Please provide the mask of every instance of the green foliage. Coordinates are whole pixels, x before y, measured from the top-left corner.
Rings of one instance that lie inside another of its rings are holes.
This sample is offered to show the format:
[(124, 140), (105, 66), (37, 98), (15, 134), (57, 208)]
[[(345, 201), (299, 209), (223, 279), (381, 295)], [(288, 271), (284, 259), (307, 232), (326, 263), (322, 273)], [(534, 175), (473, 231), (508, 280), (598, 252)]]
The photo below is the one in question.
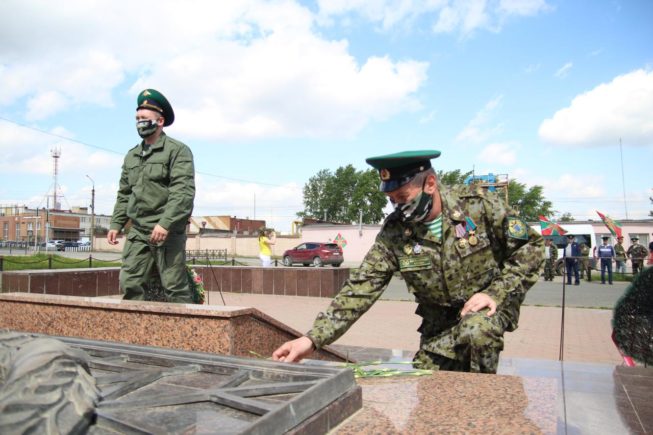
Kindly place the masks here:
[(374, 169), (359, 172), (351, 165), (344, 167), (340, 167), (333, 173), (327, 169), (321, 170), (306, 183), (303, 190), (304, 204), (304, 210), (298, 213), (298, 217), (312, 217), (336, 222), (353, 224), (358, 222), (362, 211), (362, 222), (368, 224), (380, 222), (384, 216), (383, 209), (387, 203), (386, 195), (378, 190), (379, 181), (378, 174)]
[(464, 180), (469, 176), (472, 175), (473, 171), (470, 171), (463, 173), (458, 169), (453, 171), (448, 171), (438, 170), (436, 171), (438, 179), (442, 185), (447, 185), (447, 186), (464, 184)]
[(529, 188), (524, 184), (516, 182), (515, 180), (510, 180), (508, 187), (509, 205), (518, 212), (521, 218), (527, 221), (539, 221), (539, 215), (548, 216), (552, 214), (552, 203), (544, 198), (542, 194), (543, 188), (537, 185)]
[(571, 222), (575, 221), (575, 218), (568, 212), (566, 212), (562, 214), (558, 220), (558, 222)]

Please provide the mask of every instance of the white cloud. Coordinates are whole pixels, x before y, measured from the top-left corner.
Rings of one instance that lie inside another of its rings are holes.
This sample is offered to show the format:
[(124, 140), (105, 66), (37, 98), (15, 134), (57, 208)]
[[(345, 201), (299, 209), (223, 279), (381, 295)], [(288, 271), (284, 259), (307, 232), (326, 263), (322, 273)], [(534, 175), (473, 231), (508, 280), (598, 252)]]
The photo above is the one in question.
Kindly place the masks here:
[(489, 138), (494, 136), (502, 131), (503, 127), (501, 124), (491, 125), (493, 116), (496, 110), (501, 107), (503, 96), (500, 95), (487, 102), (487, 103), (463, 129), (456, 137), (456, 142), (464, 142), (477, 144), (483, 142)]
[[(87, 171), (113, 170), (116, 174), (122, 162), (122, 156), (88, 147), (79, 143), (69, 141), (0, 120), (0, 148), (3, 158), (0, 162), (0, 172), (7, 174), (24, 174), (49, 175), (53, 173), (52, 150), (57, 149), (61, 151), (61, 157), (59, 161), (59, 167), (62, 173), (77, 174), (82, 167)], [(60, 136), (72, 136), (64, 129), (60, 127), (50, 129), (50, 133)]]
[(516, 149), (520, 147), (516, 144), (508, 143), (493, 143), (484, 147), (482, 151), (477, 155), (480, 161), (488, 164), (511, 165), (515, 164), (517, 161)]
[(558, 78), (563, 78), (567, 77), (573, 66), (573, 62), (567, 62), (555, 72), (554, 76)]
[(420, 108), (416, 93), (426, 80), (427, 63), (408, 59), (399, 61), (386, 57), (371, 57), (360, 62), (350, 54), (347, 40), (327, 40), (317, 32), (315, 17), (308, 8), (289, 0), (271, 3), (258, 0), (235, 2), (115, 1), (101, 0), (90, 2), (70, 0), (64, 8), (49, 2), (9, 0), (0, 4), (0, 56), (3, 60), (0, 70), (0, 107), (26, 103), (25, 112), (28, 120), (44, 120), (62, 110), (86, 105), (113, 105), (112, 95), (119, 86), (130, 85), (132, 94), (146, 87), (160, 88), (173, 101), (177, 115), (175, 129), (187, 136), (211, 139), (321, 135), (341, 137), (354, 134), (374, 120), (381, 120), (400, 112)]
[(426, 16), (432, 21), (432, 30), (437, 33), (449, 33), (458, 32), (465, 36), (470, 34), (477, 29), (489, 30), (494, 32), (500, 31), (505, 21), (513, 16), (532, 16), (552, 9), (544, 0), (503, 0), (499, 2), (489, 2), (485, 0), (432, 0), (428, 1), (398, 0), (318, 0), (321, 22), (330, 23), (334, 17), (339, 17), (347, 24), (350, 20), (350, 13), (355, 12), (369, 21), (381, 23), (381, 28), (385, 31), (398, 27), (409, 28), (419, 17)]
[(236, 215), (242, 218), (246, 217), (266, 220), (267, 225), (285, 231), (291, 227), (291, 222), (296, 219), (296, 212), (303, 210), (303, 200), (302, 187), (294, 183), (276, 186), (269, 186), (251, 183), (228, 181), (217, 181), (212, 177), (196, 174), (196, 187), (197, 191), (193, 215)]
[(637, 70), (618, 77), (574, 98), (568, 107), (558, 110), (552, 117), (543, 121), (539, 129), (539, 136), (543, 141), (558, 145), (585, 147), (616, 145), (621, 137), (624, 144), (638, 146), (653, 145), (653, 84), (653, 71)]

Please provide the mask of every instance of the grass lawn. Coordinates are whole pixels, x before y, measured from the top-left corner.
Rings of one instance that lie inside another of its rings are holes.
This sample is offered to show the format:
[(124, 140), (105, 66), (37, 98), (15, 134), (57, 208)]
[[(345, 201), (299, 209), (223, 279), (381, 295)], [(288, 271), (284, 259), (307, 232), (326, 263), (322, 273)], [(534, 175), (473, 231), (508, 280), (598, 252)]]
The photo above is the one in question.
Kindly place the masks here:
[[(43, 254), (42, 253), (29, 256), (3, 256), (3, 271), (51, 269), (89, 268), (89, 258), (79, 259), (69, 258), (54, 254)], [(111, 261), (104, 261), (93, 258), (91, 262), (91, 267), (115, 267), (120, 266), (121, 262)]]

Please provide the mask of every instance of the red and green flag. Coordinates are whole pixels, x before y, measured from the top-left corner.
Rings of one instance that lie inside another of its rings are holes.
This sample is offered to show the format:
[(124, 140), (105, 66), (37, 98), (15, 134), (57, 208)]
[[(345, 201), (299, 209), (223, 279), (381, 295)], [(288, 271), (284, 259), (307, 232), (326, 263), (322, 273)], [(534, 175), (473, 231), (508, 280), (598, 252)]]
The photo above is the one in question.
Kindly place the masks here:
[(543, 236), (561, 235), (565, 235), (567, 232), (558, 224), (549, 220), (540, 214), (539, 218), (541, 227), (541, 232)]
[(613, 236), (622, 237), (622, 226), (619, 222), (614, 220), (607, 216), (597, 211), (597, 213), (602, 220)]

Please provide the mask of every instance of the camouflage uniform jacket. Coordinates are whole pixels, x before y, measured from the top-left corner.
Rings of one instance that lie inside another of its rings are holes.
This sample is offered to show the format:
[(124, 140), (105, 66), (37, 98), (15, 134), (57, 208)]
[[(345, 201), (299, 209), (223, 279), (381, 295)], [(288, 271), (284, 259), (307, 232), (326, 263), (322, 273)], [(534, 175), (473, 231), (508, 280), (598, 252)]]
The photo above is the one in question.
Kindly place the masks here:
[[(396, 271), (400, 272), (409, 290), (415, 297), (418, 304), (417, 314), (425, 318), (420, 330), (424, 335), (425, 329), (434, 330), (443, 309), (460, 309), (474, 293), (483, 292), (491, 296), (497, 303), (509, 330), (516, 328), (519, 315), (519, 307), (527, 291), (537, 280), (544, 261), (544, 239), (520, 219), (515, 217), (498, 195), (465, 186), (447, 187), (439, 185), (442, 202), (442, 239), (437, 239), (423, 223), (413, 224), (387, 219), (360, 267), (352, 272), (350, 277), (325, 313), (320, 313), (307, 335), (318, 348), (331, 343), (340, 337), (380, 296)], [(475, 246), (469, 243), (469, 234), (458, 238), (456, 227), (464, 226), (468, 216), (476, 226), (475, 234), (477, 238)]]
[(157, 223), (171, 233), (185, 233), (185, 229), (193, 208), (195, 192), (193, 154), (186, 145), (162, 133), (158, 140), (145, 151), (141, 143), (129, 151), (124, 160), (116, 203), (111, 221), (110, 229), (121, 230), (130, 218), (135, 227), (149, 234)]
[(629, 247), (627, 251), (627, 255), (631, 260), (638, 261), (643, 261), (648, 255), (647, 249), (642, 245), (638, 243), (634, 243)]

